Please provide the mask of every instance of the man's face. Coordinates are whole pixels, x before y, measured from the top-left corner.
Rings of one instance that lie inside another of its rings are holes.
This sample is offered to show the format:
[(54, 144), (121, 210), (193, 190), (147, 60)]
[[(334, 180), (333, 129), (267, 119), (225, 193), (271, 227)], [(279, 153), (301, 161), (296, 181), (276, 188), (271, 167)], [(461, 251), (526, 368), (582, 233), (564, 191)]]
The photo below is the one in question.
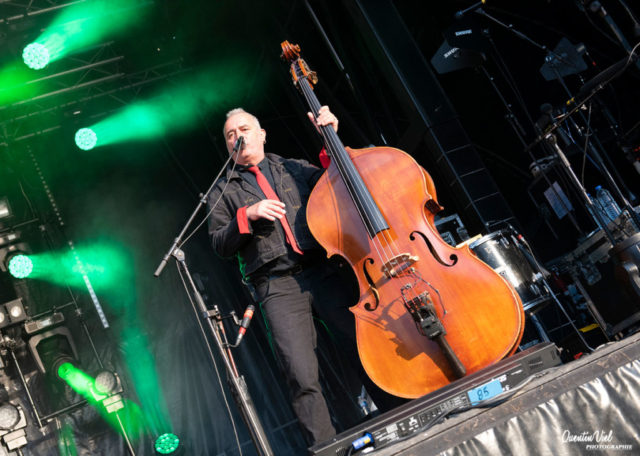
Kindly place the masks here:
[(245, 145), (238, 153), (235, 159), (238, 164), (243, 165), (256, 165), (264, 159), (264, 142), (266, 138), (266, 132), (258, 128), (252, 117), (246, 113), (239, 113), (231, 117), (226, 121), (225, 126), (226, 143), (229, 153), (232, 153), (238, 137), (243, 136)]

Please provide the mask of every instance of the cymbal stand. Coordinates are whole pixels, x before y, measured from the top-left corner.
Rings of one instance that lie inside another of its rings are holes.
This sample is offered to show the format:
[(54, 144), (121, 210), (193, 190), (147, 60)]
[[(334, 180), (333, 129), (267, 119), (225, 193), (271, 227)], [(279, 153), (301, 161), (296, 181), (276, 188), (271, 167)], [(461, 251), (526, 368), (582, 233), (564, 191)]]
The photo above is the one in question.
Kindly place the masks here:
[[(525, 148), (525, 152), (528, 152), (544, 140), (549, 141), (565, 169), (568, 175), (575, 185), (586, 206), (592, 210), (588, 211), (593, 214), (593, 218), (599, 221), (607, 238), (614, 247), (617, 243), (611, 232), (594, 206), (581, 183), (573, 171), (570, 164), (562, 151), (558, 146), (553, 133), (557, 130), (576, 112), (589, 101), (604, 87), (611, 81), (611, 79), (601, 84), (597, 87), (581, 102), (577, 104), (566, 114), (561, 119), (557, 120), (553, 119), (553, 126), (545, 132), (537, 137), (534, 141)], [(626, 202), (625, 209), (629, 211), (632, 218), (637, 223), (638, 216), (637, 215), (626, 199), (623, 200)], [(599, 163), (603, 167), (606, 173), (606, 168), (603, 163), (601, 157)], [(613, 183), (619, 193), (619, 188)], [(609, 179), (613, 180), (607, 172)]]
[[(493, 87), (508, 112), (505, 118), (512, 127), (521, 142), (525, 148), (527, 144), (524, 138), (525, 133), (523, 128), (516, 117), (510, 105), (503, 96), (494, 79), (488, 72), (484, 66), (479, 66)], [(571, 222), (578, 232), (581, 237), (585, 236), (573, 214), (569, 209), (548, 176), (546, 171), (540, 167), (540, 171), (556, 198), (560, 203), (566, 212)], [(528, 149), (528, 153), (534, 163), (536, 159), (532, 151)], [(549, 229), (553, 231), (548, 222)]]
[(490, 20), (496, 24), (509, 31), (515, 35), (519, 38), (524, 40), (536, 47), (546, 52), (565, 64), (573, 68), (576, 66), (567, 59), (553, 51), (545, 46), (538, 43), (531, 39), (523, 33), (517, 30), (515, 30), (511, 24), (507, 25), (495, 18), (485, 12), (483, 8), (478, 8), (475, 12), (478, 14), (483, 16)]
[[(627, 198), (615, 181), (606, 166), (602, 157), (604, 156), (620, 185), (626, 194), (631, 196), (631, 192), (626, 185), (600, 141), (595, 132), (593, 135), (597, 148), (593, 145), (589, 139), (585, 138), (586, 143), (591, 155), (596, 161), (600, 167), (600, 171), (609, 186), (623, 203), (624, 207), (630, 211), (630, 216), (639, 224), (640, 220), (627, 200)], [(550, 66), (556, 75), (557, 79), (564, 89), (570, 99), (573, 99), (573, 95), (566, 84), (563, 77), (559, 73), (552, 56), (548, 56), (547, 60)], [(578, 113), (584, 124), (588, 126), (589, 122), (582, 111), (578, 109)], [(631, 214), (632, 211), (636, 216)]]
[[(476, 13), (483, 16), (522, 39), (536, 47), (547, 52), (549, 56), (571, 67), (575, 67), (574, 64), (555, 52), (540, 44), (534, 41), (521, 32), (516, 30), (510, 25), (505, 24), (485, 12), (482, 8), (477, 8)], [(597, 152), (595, 148), (591, 148), (593, 156), (602, 168), (602, 173), (609, 186), (620, 199), (632, 219), (640, 226), (640, 217), (635, 212), (630, 204), (605, 166), (601, 155)], [(604, 86), (611, 81), (609, 80), (597, 87), (592, 94), (570, 112), (572, 114), (579, 110), (580, 107)], [(592, 207), (591, 201), (586, 194), (579, 181), (576, 183), (580, 184), (579, 193), (584, 193), (584, 196), (588, 202), (586, 207)], [(570, 179), (574, 181), (575, 174), (571, 171)], [(614, 239), (609, 231), (607, 238)], [(539, 137), (534, 144), (538, 143), (543, 139)], [(563, 81), (561, 77), (555, 70), (559, 80)], [(525, 150), (528, 152), (532, 144)], [(566, 156), (562, 153), (562, 157), (566, 160)], [(541, 136), (548, 137), (548, 135), (542, 135)], [(609, 230), (605, 226), (605, 231)], [(625, 183), (620, 179), (623, 185)], [(616, 245), (614, 241), (612, 245)]]

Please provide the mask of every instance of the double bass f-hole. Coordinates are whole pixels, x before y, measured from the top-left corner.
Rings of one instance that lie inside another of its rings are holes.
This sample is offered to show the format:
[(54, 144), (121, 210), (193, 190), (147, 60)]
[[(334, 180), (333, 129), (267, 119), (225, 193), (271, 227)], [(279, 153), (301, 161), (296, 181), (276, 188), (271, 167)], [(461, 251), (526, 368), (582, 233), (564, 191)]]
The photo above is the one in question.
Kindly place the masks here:
[(411, 232), (410, 238), (413, 242), (416, 239), (414, 235), (417, 234), (423, 239), (432, 255), (438, 262), (444, 266), (451, 267), (456, 265), (458, 261), (458, 256), (454, 254), (450, 255), (449, 259), (453, 262), (447, 263), (441, 258), (431, 242), (424, 233), (417, 231)]
[(367, 269), (367, 265), (374, 265), (374, 260), (368, 257), (363, 264), (363, 272), (375, 301), (375, 303), (372, 307), (371, 303), (365, 303), (365, 309), (370, 312), (374, 311), (378, 308), (380, 301), (379, 297), (379, 293), (371, 276)]

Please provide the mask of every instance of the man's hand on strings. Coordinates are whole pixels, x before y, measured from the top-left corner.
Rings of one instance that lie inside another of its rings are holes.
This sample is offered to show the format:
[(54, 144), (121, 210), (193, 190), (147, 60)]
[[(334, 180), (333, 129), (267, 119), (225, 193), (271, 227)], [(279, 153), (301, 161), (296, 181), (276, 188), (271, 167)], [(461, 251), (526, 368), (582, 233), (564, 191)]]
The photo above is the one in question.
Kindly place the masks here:
[(338, 130), (338, 121), (337, 117), (333, 114), (327, 106), (321, 106), (317, 120), (311, 112), (308, 112), (308, 116), (315, 126), (320, 134), (319, 126), (323, 126), (332, 125), (335, 132), (339, 131)]

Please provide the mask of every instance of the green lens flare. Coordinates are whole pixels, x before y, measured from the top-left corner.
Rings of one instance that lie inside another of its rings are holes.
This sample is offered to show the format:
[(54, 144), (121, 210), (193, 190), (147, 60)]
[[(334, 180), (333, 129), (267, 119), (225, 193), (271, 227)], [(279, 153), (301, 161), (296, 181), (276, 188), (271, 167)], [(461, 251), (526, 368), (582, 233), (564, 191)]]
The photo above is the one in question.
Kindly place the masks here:
[(11, 275), (16, 278), (20, 279), (28, 277), (31, 273), (33, 269), (33, 264), (31, 260), (28, 256), (24, 255), (16, 255), (9, 260), (8, 268)]
[(177, 450), (180, 442), (178, 438), (175, 434), (165, 433), (159, 437), (156, 441), (155, 445), (155, 449), (158, 453), (163, 454), (168, 454), (172, 453)]
[(48, 49), (41, 44), (37, 43), (31, 43), (24, 48), (23, 55), (23, 59), (26, 65), (30, 68), (38, 70), (44, 68), (48, 64), (50, 59), (50, 55)]
[(92, 129), (88, 128), (82, 128), (76, 133), (75, 138), (76, 145), (83, 150), (90, 150), (94, 148), (97, 143), (97, 135)]

